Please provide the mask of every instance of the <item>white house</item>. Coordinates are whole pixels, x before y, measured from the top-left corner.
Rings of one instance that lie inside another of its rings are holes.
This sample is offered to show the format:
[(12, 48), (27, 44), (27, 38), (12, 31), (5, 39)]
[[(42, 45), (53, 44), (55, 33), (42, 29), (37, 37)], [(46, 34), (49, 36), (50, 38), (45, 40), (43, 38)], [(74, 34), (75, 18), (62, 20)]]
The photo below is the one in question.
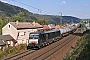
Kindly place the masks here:
[(43, 26), (38, 23), (32, 22), (21, 22), (15, 21), (17, 22), (11, 22), (5, 25), (2, 29), (2, 35), (8, 35), (8, 34), (12, 36), (17, 42), (17, 44), (22, 44), (26, 43), (26, 41), (29, 37), (29, 33), (32, 32), (33, 32), (43, 29)]

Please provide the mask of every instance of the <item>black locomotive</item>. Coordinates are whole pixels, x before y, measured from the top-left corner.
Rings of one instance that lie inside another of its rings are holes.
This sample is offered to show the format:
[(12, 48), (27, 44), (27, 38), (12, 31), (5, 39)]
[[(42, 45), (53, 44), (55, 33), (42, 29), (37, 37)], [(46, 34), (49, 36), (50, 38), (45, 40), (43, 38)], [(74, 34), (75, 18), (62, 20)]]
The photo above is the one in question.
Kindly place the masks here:
[(63, 36), (69, 34), (71, 32), (73, 32), (77, 29), (74, 27), (70, 27), (72, 28), (65, 28), (55, 29), (47, 31), (45, 31), (33, 32), (29, 34), (29, 39), (27, 41), (27, 49), (36, 48), (40, 48), (44, 46), (48, 45), (53, 42), (60, 40), (62, 37)]

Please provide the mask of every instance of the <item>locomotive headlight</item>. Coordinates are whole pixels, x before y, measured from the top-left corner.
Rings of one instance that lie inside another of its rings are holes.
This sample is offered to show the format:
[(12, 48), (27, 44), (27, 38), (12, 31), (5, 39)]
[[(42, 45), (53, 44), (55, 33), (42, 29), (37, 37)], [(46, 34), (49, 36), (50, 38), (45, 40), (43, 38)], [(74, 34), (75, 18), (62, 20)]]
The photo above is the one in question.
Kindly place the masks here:
[(38, 39), (35, 39), (36, 44), (38, 44)]
[(34, 43), (38, 44), (38, 39), (29, 39), (29, 43), (35, 42)]

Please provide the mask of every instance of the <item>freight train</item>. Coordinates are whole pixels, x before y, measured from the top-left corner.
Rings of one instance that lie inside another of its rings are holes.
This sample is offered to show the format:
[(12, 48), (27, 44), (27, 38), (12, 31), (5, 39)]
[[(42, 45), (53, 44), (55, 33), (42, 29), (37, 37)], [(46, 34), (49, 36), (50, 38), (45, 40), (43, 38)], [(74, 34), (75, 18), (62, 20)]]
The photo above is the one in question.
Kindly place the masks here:
[(27, 49), (40, 49), (40, 48), (50, 44), (61, 39), (62, 37), (66, 36), (71, 33), (75, 32), (76, 28), (76, 26), (74, 24), (73, 26), (69, 26), (64, 28), (53, 29), (48, 31), (45, 31), (33, 32), (29, 34), (29, 39), (27, 41)]

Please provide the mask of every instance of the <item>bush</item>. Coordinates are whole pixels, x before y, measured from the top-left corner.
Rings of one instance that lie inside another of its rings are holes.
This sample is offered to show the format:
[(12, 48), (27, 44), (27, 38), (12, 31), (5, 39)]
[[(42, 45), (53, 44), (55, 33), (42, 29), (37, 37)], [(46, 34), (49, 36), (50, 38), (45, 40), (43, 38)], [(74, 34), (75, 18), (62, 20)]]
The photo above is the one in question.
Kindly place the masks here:
[(14, 48), (10, 48), (8, 51), (9, 55), (10, 54), (17, 52), (18, 51)]
[(1, 51), (0, 55), (0, 59), (2, 59), (4, 56)]
[(22, 44), (15, 47), (12, 47), (6, 48), (4, 52), (2, 51), (0, 51), (0, 59), (5, 58), (3, 57), (12, 56), (10, 55), (14, 54), (18, 52), (22, 52), (20, 51), (26, 50), (26, 44)]
[(68, 55), (63, 59), (65, 60), (69, 59), (67, 60), (90, 60), (89, 55), (90, 57), (90, 29), (87, 33), (83, 33), (85, 34), (81, 37), (82, 38), (78, 40), (76, 44), (77, 44), (76, 47), (71, 54), (70, 53), (68, 57)]

